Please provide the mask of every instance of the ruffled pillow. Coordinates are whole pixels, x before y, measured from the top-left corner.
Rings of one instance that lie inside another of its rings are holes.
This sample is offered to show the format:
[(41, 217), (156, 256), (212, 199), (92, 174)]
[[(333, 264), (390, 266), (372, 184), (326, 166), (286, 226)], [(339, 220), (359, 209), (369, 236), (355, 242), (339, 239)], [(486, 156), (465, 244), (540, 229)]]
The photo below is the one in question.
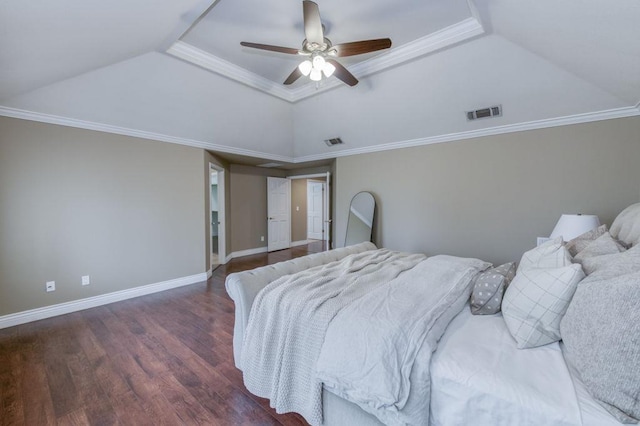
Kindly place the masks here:
[(595, 240), (591, 241), (586, 247), (575, 255), (573, 261), (581, 264), (585, 259), (597, 256), (599, 256), (619, 253), (625, 251), (627, 249), (616, 240), (606, 231), (604, 234)]
[(607, 232), (607, 226), (608, 225), (604, 224), (599, 227), (583, 234), (567, 242), (565, 245), (571, 256), (575, 256), (581, 251), (585, 249), (590, 243), (598, 238)]

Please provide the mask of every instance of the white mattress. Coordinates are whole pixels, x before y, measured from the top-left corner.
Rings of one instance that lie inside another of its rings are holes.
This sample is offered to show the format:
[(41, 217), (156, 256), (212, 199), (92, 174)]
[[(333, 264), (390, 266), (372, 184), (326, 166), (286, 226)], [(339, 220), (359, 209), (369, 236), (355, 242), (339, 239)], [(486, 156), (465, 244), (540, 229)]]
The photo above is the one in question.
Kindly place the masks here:
[(509, 333), (501, 315), (485, 316), (471, 316), (468, 305), (452, 322), (441, 340), (432, 360), (431, 369), (432, 392), (431, 399), (431, 426), (466, 425), (536, 425), (606, 426), (621, 425), (594, 400), (590, 396), (578, 378), (566, 365), (560, 345), (556, 343), (537, 348), (519, 350)]

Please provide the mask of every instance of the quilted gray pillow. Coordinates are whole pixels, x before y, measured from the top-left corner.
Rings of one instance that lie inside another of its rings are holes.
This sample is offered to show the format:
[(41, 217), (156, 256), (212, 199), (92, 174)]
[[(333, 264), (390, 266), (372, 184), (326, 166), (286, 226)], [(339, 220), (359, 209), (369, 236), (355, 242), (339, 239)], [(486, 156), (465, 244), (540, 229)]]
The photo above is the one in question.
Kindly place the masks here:
[(604, 234), (591, 242), (582, 250), (575, 255), (573, 260), (578, 263), (582, 263), (584, 259), (592, 257), (619, 253), (627, 250), (606, 231)]
[(516, 266), (515, 262), (510, 262), (488, 270), (479, 274), (475, 281), (471, 296), (471, 312), (475, 315), (491, 315), (500, 312), (502, 299), (505, 290), (515, 275), (516, 270)]
[(567, 242), (565, 246), (571, 255), (571, 256), (575, 256), (581, 251), (585, 249), (590, 243), (598, 238), (604, 234), (607, 230), (607, 226), (608, 225), (604, 224), (599, 227), (593, 230), (587, 232)]
[(568, 362), (574, 365), (592, 396), (619, 420), (625, 423), (636, 423), (640, 417), (640, 270), (633, 273), (604, 278), (596, 274), (589, 276), (581, 282), (560, 325), (561, 334), (565, 345), (565, 356)]
[(640, 271), (640, 244), (626, 251), (620, 253), (591, 257), (587, 258), (582, 261), (582, 265), (584, 272), (588, 275), (594, 274), (601, 278), (615, 276), (633, 272)]

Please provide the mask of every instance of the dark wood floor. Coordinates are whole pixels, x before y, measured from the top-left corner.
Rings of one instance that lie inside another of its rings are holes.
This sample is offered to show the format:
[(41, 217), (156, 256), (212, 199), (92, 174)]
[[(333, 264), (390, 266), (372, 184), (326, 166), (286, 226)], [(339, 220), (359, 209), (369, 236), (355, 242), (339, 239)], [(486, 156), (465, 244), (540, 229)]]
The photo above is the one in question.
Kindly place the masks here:
[(322, 250), (321, 241), (287, 250), (235, 259), (215, 270), (211, 279), (205, 282), (49, 319), (0, 330), (0, 425), (96, 424), (151, 425), (201, 424), (215, 425), (305, 425), (305, 421), (296, 414), (278, 415), (268, 406), (268, 401), (251, 395), (243, 385), (241, 373), (234, 367), (232, 352), (234, 305), (224, 289), (224, 278), (230, 273), (278, 262)]

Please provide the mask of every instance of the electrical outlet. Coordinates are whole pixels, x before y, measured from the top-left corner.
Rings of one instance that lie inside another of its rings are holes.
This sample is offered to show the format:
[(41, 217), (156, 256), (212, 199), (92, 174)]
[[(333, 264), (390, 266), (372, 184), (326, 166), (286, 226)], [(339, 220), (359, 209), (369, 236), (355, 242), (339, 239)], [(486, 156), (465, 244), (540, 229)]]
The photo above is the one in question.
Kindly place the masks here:
[(55, 291), (56, 287), (55, 286), (55, 281), (47, 281), (46, 284), (46, 290), (47, 292), (51, 292)]
[(260, 238), (261, 243), (262, 242), (264, 242), (264, 238), (266, 237), (262, 236)]
[(90, 284), (90, 276), (88, 275), (84, 276), (82, 276), (81, 281), (82, 285), (85, 286)]

